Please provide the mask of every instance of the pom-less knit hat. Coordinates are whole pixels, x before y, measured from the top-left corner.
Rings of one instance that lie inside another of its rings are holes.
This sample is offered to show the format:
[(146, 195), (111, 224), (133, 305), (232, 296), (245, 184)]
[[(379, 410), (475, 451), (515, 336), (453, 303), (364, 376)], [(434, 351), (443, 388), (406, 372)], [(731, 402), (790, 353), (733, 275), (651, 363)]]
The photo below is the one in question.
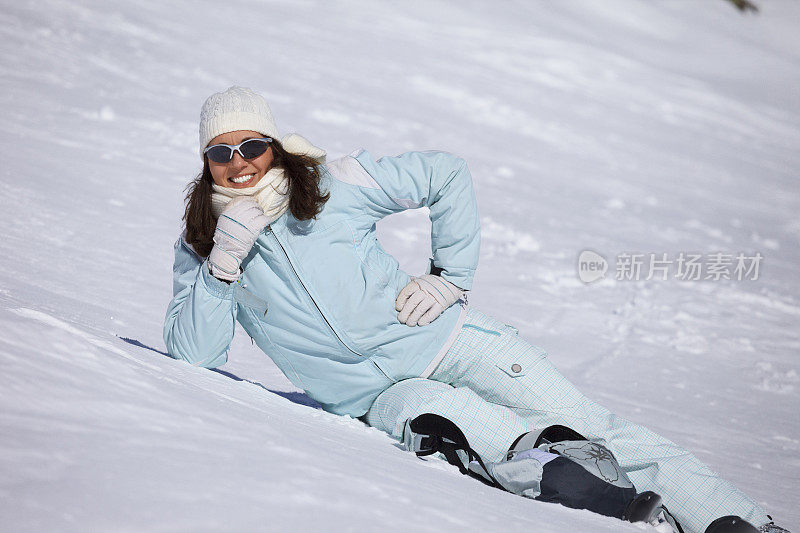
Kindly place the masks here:
[(224, 91), (213, 94), (207, 98), (201, 110), (199, 130), (200, 156), (203, 157), (203, 151), (207, 146), (211, 139), (223, 133), (241, 130), (251, 130), (273, 138), (278, 139), (278, 132), (269, 106), (264, 98), (248, 88), (233, 86)]

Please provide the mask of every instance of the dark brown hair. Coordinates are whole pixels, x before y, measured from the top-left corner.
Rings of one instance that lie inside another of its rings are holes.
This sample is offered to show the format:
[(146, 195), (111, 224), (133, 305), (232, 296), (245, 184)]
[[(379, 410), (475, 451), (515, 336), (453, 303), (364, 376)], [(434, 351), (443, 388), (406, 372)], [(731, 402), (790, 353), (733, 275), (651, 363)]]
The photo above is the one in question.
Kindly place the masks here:
[[(314, 218), (321, 212), (324, 205), (330, 197), (330, 192), (323, 193), (320, 189), (321, 174), (319, 164), (312, 158), (287, 152), (277, 140), (273, 140), (271, 147), (273, 154), (273, 167), (284, 168), (289, 184), (289, 211), (297, 220), (308, 220)], [(201, 257), (205, 257), (209, 255), (214, 244), (213, 237), (216, 227), (216, 219), (213, 214), (211, 200), (213, 180), (209, 167), (207, 157), (204, 157), (203, 170), (187, 187), (185, 212), (183, 218), (186, 230), (185, 239)]]

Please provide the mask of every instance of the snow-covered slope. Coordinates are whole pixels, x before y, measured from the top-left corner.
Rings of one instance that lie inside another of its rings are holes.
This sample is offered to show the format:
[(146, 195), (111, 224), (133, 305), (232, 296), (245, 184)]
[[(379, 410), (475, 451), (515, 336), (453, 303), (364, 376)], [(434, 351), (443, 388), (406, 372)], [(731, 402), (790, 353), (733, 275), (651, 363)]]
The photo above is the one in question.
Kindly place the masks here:
[[(549, 2), (158, 2), (39, 2), (6, 2), (0, 13), (0, 143), (3, 147), (0, 258), (0, 525), (7, 531), (208, 530), (339, 530), (640, 531), (646, 528), (505, 494), (467, 479), (441, 460), (420, 461), (373, 428), (317, 410), (240, 331), (222, 373), (195, 368), (165, 357), (160, 327), (171, 292), (172, 244), (179, 234), (183, 187), (199, 169), (195, 122), (205, 96), (233, 84), (251, 86), (267, 95), (282, 132), (299, 131), (336, 157), (361, 146), (378, 155), (417, 149), (444, 149), (466, 157), (473, 172), (483, 224), (482, 257), (471, 304), (516, 326), (592, 398), (684, 445), (759, 501), (784, 525), (800, 527), (800, 420), (800, 291), (796, 269), (800, 260), (800, 41), (796, 29), (800, 7), (790, 0), (762, 0), (760, 15), (742, 16), (722, 0), (702, 2), (587, 1)], [(614, 281), (613, 259), (620, 253), (761, 253), (764, 257), (758, 281)], [(414, 212), (392, 217), (379, 227), (383, 241), (411, 274), (422, 271), (429, 252), (427, 215)], [(606, 280), (585, 286), (576, 275), (577, 255), (592, 248), (613, 262)]]

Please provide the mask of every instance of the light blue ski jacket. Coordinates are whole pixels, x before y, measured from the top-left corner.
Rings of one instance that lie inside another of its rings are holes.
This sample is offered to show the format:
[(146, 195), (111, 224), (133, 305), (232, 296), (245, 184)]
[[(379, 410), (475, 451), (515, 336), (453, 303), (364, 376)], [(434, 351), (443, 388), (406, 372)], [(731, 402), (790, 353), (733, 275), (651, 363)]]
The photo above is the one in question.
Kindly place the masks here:
[(441, 276), (463, 289), (470, 290), (479, 255), (480, 235), (478, 212), (470, 174), (464, 160), (443, 152), (415, 152), (374, 160), (366, 151), (330, 162), (323, 167), (321, 188), (331, 194), (321, 213), (314, 220), (298, 221), (288, 210), (262, 232), (242, 265), (240, 280), (229, 285), (212, 276), (205, 261), (182, 238), (175, 244), (174, 295), (166, 314), (163, 336), (170, 356), (210, 369), (225, 364), (237, 319), (252, 339), (274, 361), (290, 381), (331, 412), (356, 417), (365, 414), (379, 393), (398, 380), (430, 375), (457, 336), (466, 315), (466, 300), (449, 308), (429, 325), (410, 327), (398, 321), (394, 299), (411, 278), (399, 268), (398, 261), (381, 248), (376, 235), (376, 222), (385, 216), (411, 208), (426, 206), (431, 210), (433, 264), (442, 269)]

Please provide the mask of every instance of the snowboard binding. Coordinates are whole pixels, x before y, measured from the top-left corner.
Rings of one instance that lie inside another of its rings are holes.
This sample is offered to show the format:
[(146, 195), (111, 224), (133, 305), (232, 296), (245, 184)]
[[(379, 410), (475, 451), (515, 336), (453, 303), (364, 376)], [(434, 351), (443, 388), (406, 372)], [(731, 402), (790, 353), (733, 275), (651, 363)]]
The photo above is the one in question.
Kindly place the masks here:
[(650, 491), (637, 494), (635, 487), (601, 440), (587, 439), (572, 429), (561, 425), (550, 426), (540, 431), (525, 433), (515, 440), (504, 459), (496, 463), (486, 462), (471, 448), (463, 432), (451, 421), (441, 416), (428, 413), (407, 421), (403, 436), (404, 447), (421, 457), (440, 452), (448, 462), (458, 467), (461, 473), (474, 477), (491, 486), (540, 501), (559, 503), (571, 508), (584, 509), (630, 522), (645, 522), (655, 525), (666, 522), (677, 532), (683, 533), (682, 528), (666, 510), (659, 495)]

